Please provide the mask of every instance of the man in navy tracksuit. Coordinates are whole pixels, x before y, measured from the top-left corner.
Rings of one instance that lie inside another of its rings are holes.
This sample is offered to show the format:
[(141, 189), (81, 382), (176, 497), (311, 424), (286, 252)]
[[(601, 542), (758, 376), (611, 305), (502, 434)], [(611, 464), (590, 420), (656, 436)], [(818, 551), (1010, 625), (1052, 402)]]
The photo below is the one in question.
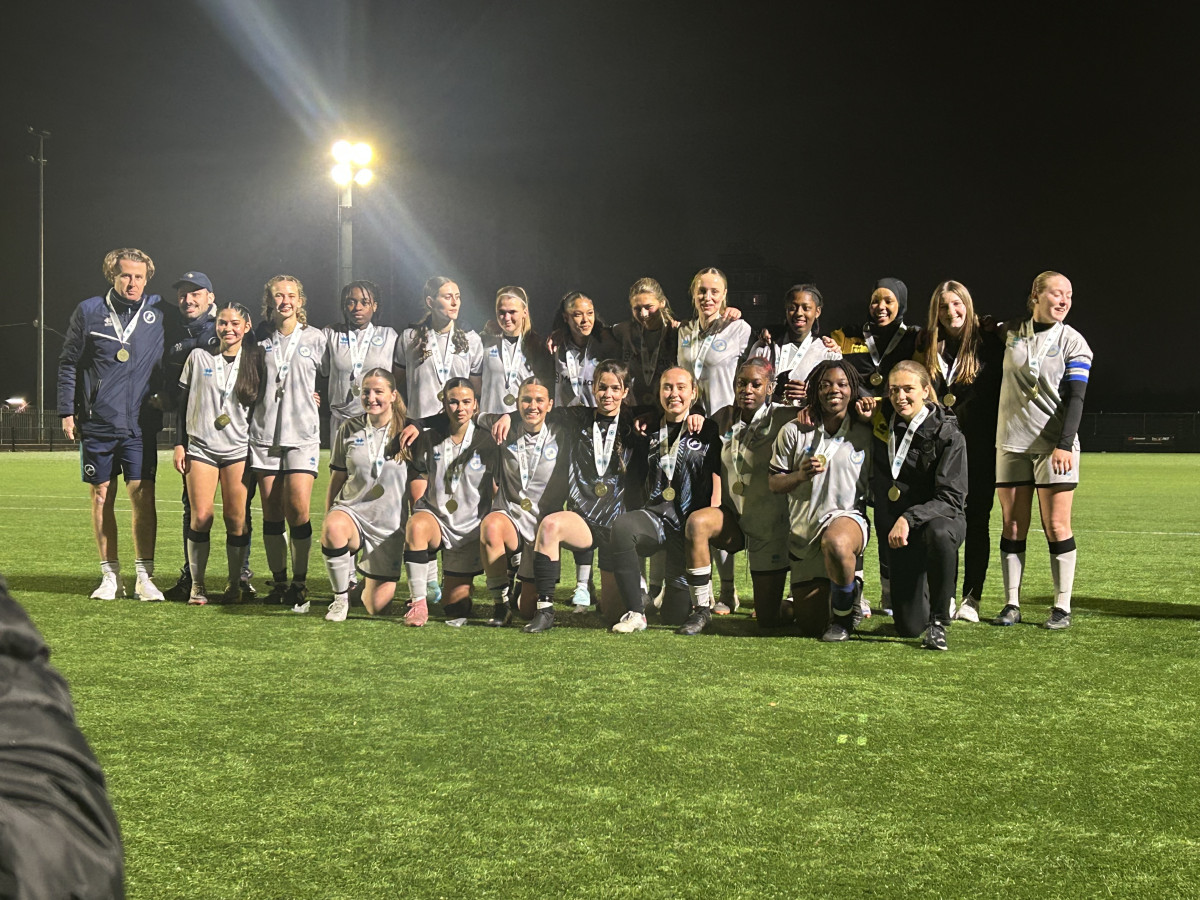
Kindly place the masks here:
[(136, 570), (135, 595), (142, 600), (163, 600), (163, 594), (153, 582), (153, 562), (157, 522), (154, 483), (157, 461), (156, 436), (162, 425), (161, 412), (152, 400), (161, 381), (164, 318), (159, 296), (143, 293), (155, 270), (151, 258), (138, 249), (127, 248), (111, 251), (104, 259), (103, 273), (112, 286), (106, 294), (82, 301), (72, 315), (59, 361), (57, 402), (65, 436), (70, 440), (80, 439), (82, 480), (90, 485), (93, 528), (101, 562), (102, 581), (91, 597), (110, 600), (125, 594), (120, 578), (116, 520), (114, 510), (116, 491), (109, 489), (116, 474), (123, 473), (131, 502)]

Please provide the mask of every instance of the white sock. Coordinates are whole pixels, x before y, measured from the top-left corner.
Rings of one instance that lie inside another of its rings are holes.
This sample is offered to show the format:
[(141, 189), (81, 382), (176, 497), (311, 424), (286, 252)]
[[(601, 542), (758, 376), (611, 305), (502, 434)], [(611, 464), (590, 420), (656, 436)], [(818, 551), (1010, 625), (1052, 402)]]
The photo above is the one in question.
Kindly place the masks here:
[(1051, 571), (1055, 589), (1055, 596), (1054, 605), (1070, 613), (1071, 607), (1071, 601), (1076, 563), (1076, 551), (1074, 539), (1070, 538), (1064, 541), (1050, 543), (1051, 554), (1050, 559)]
[(197, 541), (189, 538), (186, 542), (189, 568), (192, 574), (193, 582), (204, 584), (211, 544), (209, 540)]
[(428, 562), (427, 567), (426, 584), (432, 582), (437, 583), (439, 580), (438, 561), (436, 557)]
[(1006, 605), (1020, 606), (1020, 594), (1025, 562), (1025, 541), (1010, 540), (1002, 538), (1000, 544), (1002, 578)]
[(711, 565), (687, 570), (688, 589), (693, 607), (711, 607), (713, 603), (711, 572)]
[(152, 580), (154, 572), (154, 562), (153, 558), (143, 558), (141, 559), (135, 559), (135, 571), (138, 579), (146, 578)]
[(405, 564), (410, 596), (410, 601), (426, 598), (427, 592), (428, 562), (406, 562)]
[(592, 572), (592, 564), (587, 564), (577, 565), (576, 570), (576, 580), (577, 586), (582, 586), (586, 588), (590, 588)]
[(101, 570), (103, 575), (112, 574), (119, 577), (120, 571), (120, 565), (119, 561), (111, 561), (105, 560), (101, 562)]
[(324, 555), (325, 564), (333, 592), (337, 595), (343, 595), (349, 592), (351, 576), (354, 566), (354, 556), (347, 551), (332, 555)]
[(719, 575), (721, 594), (731, 594), (735, 588), (735, 554), (722, 550), (717, 550), (717, 569)]

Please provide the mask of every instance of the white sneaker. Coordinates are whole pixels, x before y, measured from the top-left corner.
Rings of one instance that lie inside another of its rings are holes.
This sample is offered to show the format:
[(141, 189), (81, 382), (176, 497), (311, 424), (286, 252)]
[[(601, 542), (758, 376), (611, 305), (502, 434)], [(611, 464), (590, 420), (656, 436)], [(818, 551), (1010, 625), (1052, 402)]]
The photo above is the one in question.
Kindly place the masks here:
[(591, 605), (591, 597), (588, 585), (577, 583), (572, 598), (572, 604), (577, 607), (581, 606), (588, 607)]
[(740, 598), (735, 588), (731, 593), (727, 594), (722, 592), (713, 608), (713, 612), (718, 615), (728, 615), (737, 611), (740, 607)]
[(330, 605), (326, 614), (325, 619), (332, 622), (342, 622), (346, 620), (348, 614), (349, 604), (348, 597), (344, 595), (336, 597)]
[(980, 621), (977, 603), (972, 597), (967, 597), (962, 604), (957, 610), (956, 614), (953, 616), (956, 620), (977, 623)]
[(135, 591), (135, 597), (141, 601), (146, 602), (160, 602), (165, 599), (163, 593), (153, 582), (150, 576), (141, 576), (136, 580)]
[(644, 614), (632, 611), (627, 611), (617, 623), (612, 626), (612, 631), (616, 633), (630, 633), (640, 631), (644, 631), (647, 627), (647, 622)]
[(125, 590), (119, 579), (118, 574), (109, 572), (103, 574), (101, 583), (90, 595), (91, 599), (110, 600), (125, 596)]

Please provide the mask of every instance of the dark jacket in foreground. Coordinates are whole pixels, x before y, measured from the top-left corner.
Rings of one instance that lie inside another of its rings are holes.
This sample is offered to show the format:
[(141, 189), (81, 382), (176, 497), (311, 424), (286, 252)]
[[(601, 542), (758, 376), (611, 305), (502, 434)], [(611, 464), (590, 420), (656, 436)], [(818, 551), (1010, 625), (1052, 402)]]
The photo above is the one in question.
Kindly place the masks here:
[(107, 797), (103, 774), (86, 741), (76, 725), (68, 687), (62, 676), (48, 664), (49, 649), (23, 609), (10, 597), (0, 577), (0, 898), (19, 900), (59, 900), (65, 898), (100, 900), (124, 897), (123, 849), (117, 821)]
[[(949, 416), (942, 407), (936, 405), (918, 428), (895, 482), (901, 491), (899, 500), (889, 500), (888, 492), (893, 483), (888, 453), (886, 427), (876, 431), (872, 468), (871, 486), (877, 516), (889, 526), (903, 514), (913, 529), (918, 528), (937, 518), (951, 518), (965, 520), (965, 505), (967, 490), (967, 460), (965, 440), (953, 416)], [(900, 446), (903, 430), (896, 437), (896, 446)], [(902, 423), (897, 415), (896, 427)]]

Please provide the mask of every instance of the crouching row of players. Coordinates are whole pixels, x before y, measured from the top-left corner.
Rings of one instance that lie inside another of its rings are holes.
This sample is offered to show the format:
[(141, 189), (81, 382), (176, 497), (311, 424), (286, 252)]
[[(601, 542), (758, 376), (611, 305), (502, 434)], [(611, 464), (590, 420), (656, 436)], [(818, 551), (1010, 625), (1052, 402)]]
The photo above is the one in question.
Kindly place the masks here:
[[(561, 549), (596, 552), (601, 575), (600, 612), (618, 633), (645, 630), (647, 600), (641, 559), (663, 551), (667, 562), (661, 619), (686, 635), (701, 633), (713, 612), (710, 548), (747, 552), (760, 626), (779, 625), (789, 571), (795, 617), (803, 628), (830, 641), (847, 639), (856, 624), (862, 590), (861, 559), (869, 534), (866, 510), (870, 493), (892, 550), (892, 601), (897, 630), (908, 637), (925, 633), (924, 645), (943, 650), (960, 545), (965, 531), (966, 462), (962, 435), (934, 400), (928, 372), (916, 362), (899, 363), (888, 378), (894, 415), (874, 437), (855, 369), (838, 361), (822, 362), (809, 376), (804, 409), (774, 403), (770, 397), (776, 374), (769, 360), (754, 356), (737, 369), (734, 403), (707, 419), (690, 413), (697, 391), (691, 371), (671, 367), (660, 378), (655, 416), (636, 422), (623, 403), (630, 386), (627, 368), (615, 359), (598, 364), (593, 381), (595, 407), (554, 408), (549, 387), (535, 376), (520, 384), (516, 414), (479, 415), (475, 389), (467, 378), (450, 378), (442, 391), (444, 419), (422, 432), (408, 420), (391, 371), (373, 368), (360, 381), (364, 414), (344, 422), (334, 436), (322, 551), (335, 596), (326, 618), (344, 621), (356, 570), (363, 578), (362, 603), (370, 615), (391, 603), (401, 573), (407, 577), (410, 599), (405, 622), (425, 625), (440, 552), (444, 579), (440, 600), (451, 621), (470, 614), (472, 581), (485, 572), (494, 611), (488, 625), (504, 626), (516, 610), (534, 633), (552, 628)], [(207, 380), (212, 397), (190, 396), (189, 421), (220, 423), (203, 435), (190, 434), (183, 456), (212, 455), (215, 465), (194, 468), (211, 478), (191, 491), (197, 516), (211, 523), (213, 494), (220, 481), (228, 532), (243, 535), (245, 496), (233, 464), (254, 407), (238, 401), (239, 373), (232, 369)], [(202, 584), (208, 553), (189, 540), (189, 563)], [(235, 542), (229, 549), (230, 584), (236, 584), (240, 554)], [(209, 431), (230, 442), (229, 454), (212, 445)]]

